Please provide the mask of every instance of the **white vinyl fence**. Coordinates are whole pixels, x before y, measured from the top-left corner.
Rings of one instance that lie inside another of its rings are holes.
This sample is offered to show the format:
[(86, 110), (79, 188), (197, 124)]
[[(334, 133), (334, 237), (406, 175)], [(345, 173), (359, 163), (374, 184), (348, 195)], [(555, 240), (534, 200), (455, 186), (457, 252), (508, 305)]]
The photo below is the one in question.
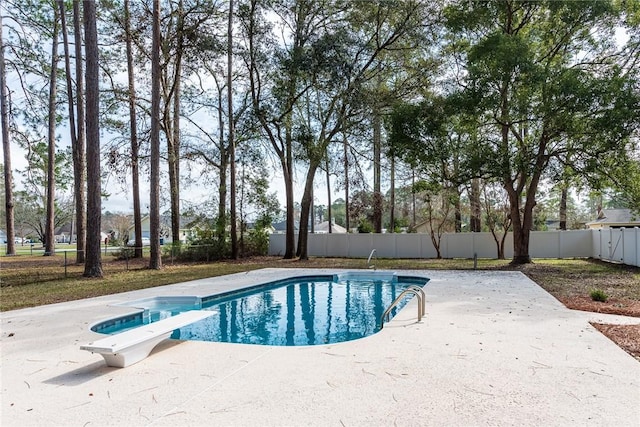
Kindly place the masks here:
[[(631, 265), (640, 266), (640, 228), (531, 232), (529, 252), (532, 258), (577, 258), (590, 257)], [(375, 234), (309, 234), (308, 239), (308, 256), (331, 257), (366, 258), (376, 248), (376, 255), (381, 258), (435, 258), (437, 254), (429, 234)], [(443, 258), (497, 258), (497, 247), (491, 233), (448, 233), (442, 236), (441, 245), (441, 254)], [(285, 247), (285, 234), (274, 234), (270, 236), (269, 255), (283, 255)], [(505, 255), (507, 259), (513, 257), (513, 238), (510, 232), (505, 240)]]

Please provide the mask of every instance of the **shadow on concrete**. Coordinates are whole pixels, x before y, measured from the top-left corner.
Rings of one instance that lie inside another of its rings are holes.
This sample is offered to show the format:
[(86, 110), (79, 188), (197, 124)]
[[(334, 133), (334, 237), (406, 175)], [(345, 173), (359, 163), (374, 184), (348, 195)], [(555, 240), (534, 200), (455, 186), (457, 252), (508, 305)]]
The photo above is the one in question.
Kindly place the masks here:
[[(107, 366), (103, 358), (99, 354), (94, 355), (100, 359), (95, 362), (62, 374), (44, 381), (47, 384), (52, 384), (60, 386), (77, 386), (101, 377), (105, 375), (114, 373), (119, 370), (128, 368), (117, 368)], [(157, 353), (173, 347), (181, 342), (174, 340), (166, 340), (156, 346), (149, 356), (150, 357)], [(137, 363), (145, 363), (143, 360)]]

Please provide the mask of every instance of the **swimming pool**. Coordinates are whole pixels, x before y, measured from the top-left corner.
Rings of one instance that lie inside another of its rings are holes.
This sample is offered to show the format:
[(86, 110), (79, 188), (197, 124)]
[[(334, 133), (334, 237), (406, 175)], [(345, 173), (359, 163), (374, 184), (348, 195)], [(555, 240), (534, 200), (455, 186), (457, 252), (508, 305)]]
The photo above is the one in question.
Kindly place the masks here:
[[(409, 286), (425, 286), (429, 278), (414, 276), (402, 276), (392, 272), (377, 272), (363, 271), (327, 275), (299, 276), (262, 284), (231, 292), (203, 297), (190, 296), (149, 298), (121, 304), (142, 309), (134, 314), (102, 322), (92, 327), (93, 331), (107, 334), (119, 332), (190, 310), (212, 310), (217, 312), (213, 316), (175, 331), (170, 338), (178, 339), (266, 345), (293, 346), (327, 344), (354, 340), (374, 334), (381, 329), (380, 320), (385, 310)], [(391, 317), (407, 303), (412, 296), (408, 294), (391, 312)]]

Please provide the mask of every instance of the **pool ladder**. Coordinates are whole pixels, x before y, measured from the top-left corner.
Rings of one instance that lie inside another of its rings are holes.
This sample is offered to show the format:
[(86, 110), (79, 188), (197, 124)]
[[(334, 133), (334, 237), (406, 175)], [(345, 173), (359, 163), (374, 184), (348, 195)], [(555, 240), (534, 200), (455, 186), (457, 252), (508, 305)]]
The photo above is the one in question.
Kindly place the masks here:
[(400, 303), (403, 297), (408, 294), (414, 294), (418, 299), (418, 322), (420, 322), (426, 311), (426, 297), (424, 291), (421, 287), (414, 285), (410, 285), (396, 298), (394, 300), (387, 309), (386, 309), (381, 317), (380, 324), (380, 328), (383, 328), (385, 319), (389, 320), (389, 316), (391, 311), (396, 305)]

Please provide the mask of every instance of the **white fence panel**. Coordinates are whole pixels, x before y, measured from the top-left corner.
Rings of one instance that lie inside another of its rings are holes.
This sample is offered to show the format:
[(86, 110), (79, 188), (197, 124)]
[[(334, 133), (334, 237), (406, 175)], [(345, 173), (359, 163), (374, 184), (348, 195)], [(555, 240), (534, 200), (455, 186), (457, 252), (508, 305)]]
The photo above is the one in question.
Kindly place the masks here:
[(531, 257), (542, 258), (560, 258), (559, 237), (558, 237), (560, 233), (551, 231), (553, 232), (535, 232), (530, 234), (529, 253)]
[(326, 234), (308, 234), (308, 240), (307, 247), (309, 256), (314, 256), (323, 257), (327, 256), (327, 243)]
[(421, 239), (422, 243), (422, 258), (437, 258), (437, 252), (429, 234), (418, 234), (423, 238)]
[(635, 263), (632, 265), (639, 266), (640, 266), (640, 228), (635, 228), (635, 244), (636, 242), (635, 249)]
[(601, 257), (601, 241), (602, 237), (601, 234), (601, 230), (592, 230), (592, 251), (591, 256), (594, 258), (600, 259)]
[(271, 234), (269, 237), (269, 245), (268, 254), (275, 256), (283, 256), (285, 249), (286, 245), (285, 240), (285, 234)]
[(636, 251), (638, 236), (638, 228), (621, 228), (622, 236), (622, 263), (630, 265), (638, 265), (637, 260), (637, 251)]
[[(441, 253), (444, 258), (474, 258), (474, 246), (473, 241), (476, 233), (446, 233), (441, 240)], [(465, 235), (469, 234), (469, 236)]]
[[(640, 228), (587, 230), (532, 232), (530, 236), (530, 255), (535, 258), (559, 258), (590, 257), (633, 265), (640, 266)], [(308, 240), (309, 256), (367, 258), (373, 249), (376, 249), (376, 256), (382, 258), (434, 258), (438, 255), (428, 234), (310, 234)], [(480, 258), (497, 258), (497, 247), (492, 235), (488, 233), (447, 233), (442, 236), (441, 253), (444, 258), (473, 258), (475, 254)], [(285, 234), (272, 234), (269, 243), (269, 254), (279, 256), (284, 255), (285, 245)], [(513, 234), (508, 233), (505, 243), (505, 258), (513, 258)]]
[(623, 242), (624, 236), (623, 229), (610, 229), (611, 233), (610, 249), (610, 253), (609, 260), (616, 262), (622, 262), (624, 258), (624, 246)]
[[(444, 258), (472, 258), (476, 256), (479, 258), (497, 258), (498, 254), (498, 247), (492, 234), (488, 232), (482, 232), (478, 233), (448, 233), (443, 236), (441, 247), (441, 253)], [(512, 234), (509, 233), (505, 241), (505, 255), (510, 258), (509, 252), (512, 248), (513, 242)]]
[(396, 258), (423, 258), (422, 242), (423, 234), (413, 234), (402, 234), (397, 238), (396, 249)]
[(592, 256), (592, 238), (593, 232), (590, 230), (571, 230), (569, 231), (558, 231), (559, 237), (559, 243), (560, 251), (559, 258), (588, 257)]
[(640, 266), (640, 228), (635, 227), (637, 228), (634, 228), (635, 232), (635, 238), (634, 236), (635, 242), (635, 263), (632, 265), (639, 266)]
[(537, 258), (559, 258), (588, 257), (592, 255), (592, 230), (578, 230), (564, 231), (558, 230), (556, 231), (539, 231), (530, 233), (530, 243), (529, 252), (532, 257)]
[(349, 257), (358, 258), (367, 258), (371, 252), (374, 247), (372, 238), (373, 234), (364, 233), (362, 234), (348, 234), (349, 240)]
[[(497, 258), (498, 254), (498, 247), (492, 234), (488, 232), (484, 233), (474, 233), (474, 252), (477, 253), (478, 258)], [(506, 248), (509, 249), (509, 243), (506, 243)], [(502, 236), (498, 236), (499, 239)]]
[(596, 240), (596, 247), (594, 253), (594, 257), (605, 260), (609, 260), (610, 246), (610, 229), (598, 229), (596, 231), (597, 235)]
[(326, 235), (326, 254), (323, 256), (346, 257), (350, 257), (350, 244), (351, 240), (348, 234), (336, 234), (332, 233)]
[(376, 255), (381, 258), (396, 258), (396, 244), (397, 240), (396, 238), (397, 234), (393, 233), (385, 234), (377, 234), (373, 233), (371, 236), (371, 248), (366, 256), (368, 256), (372, 249), (376, 248)]

